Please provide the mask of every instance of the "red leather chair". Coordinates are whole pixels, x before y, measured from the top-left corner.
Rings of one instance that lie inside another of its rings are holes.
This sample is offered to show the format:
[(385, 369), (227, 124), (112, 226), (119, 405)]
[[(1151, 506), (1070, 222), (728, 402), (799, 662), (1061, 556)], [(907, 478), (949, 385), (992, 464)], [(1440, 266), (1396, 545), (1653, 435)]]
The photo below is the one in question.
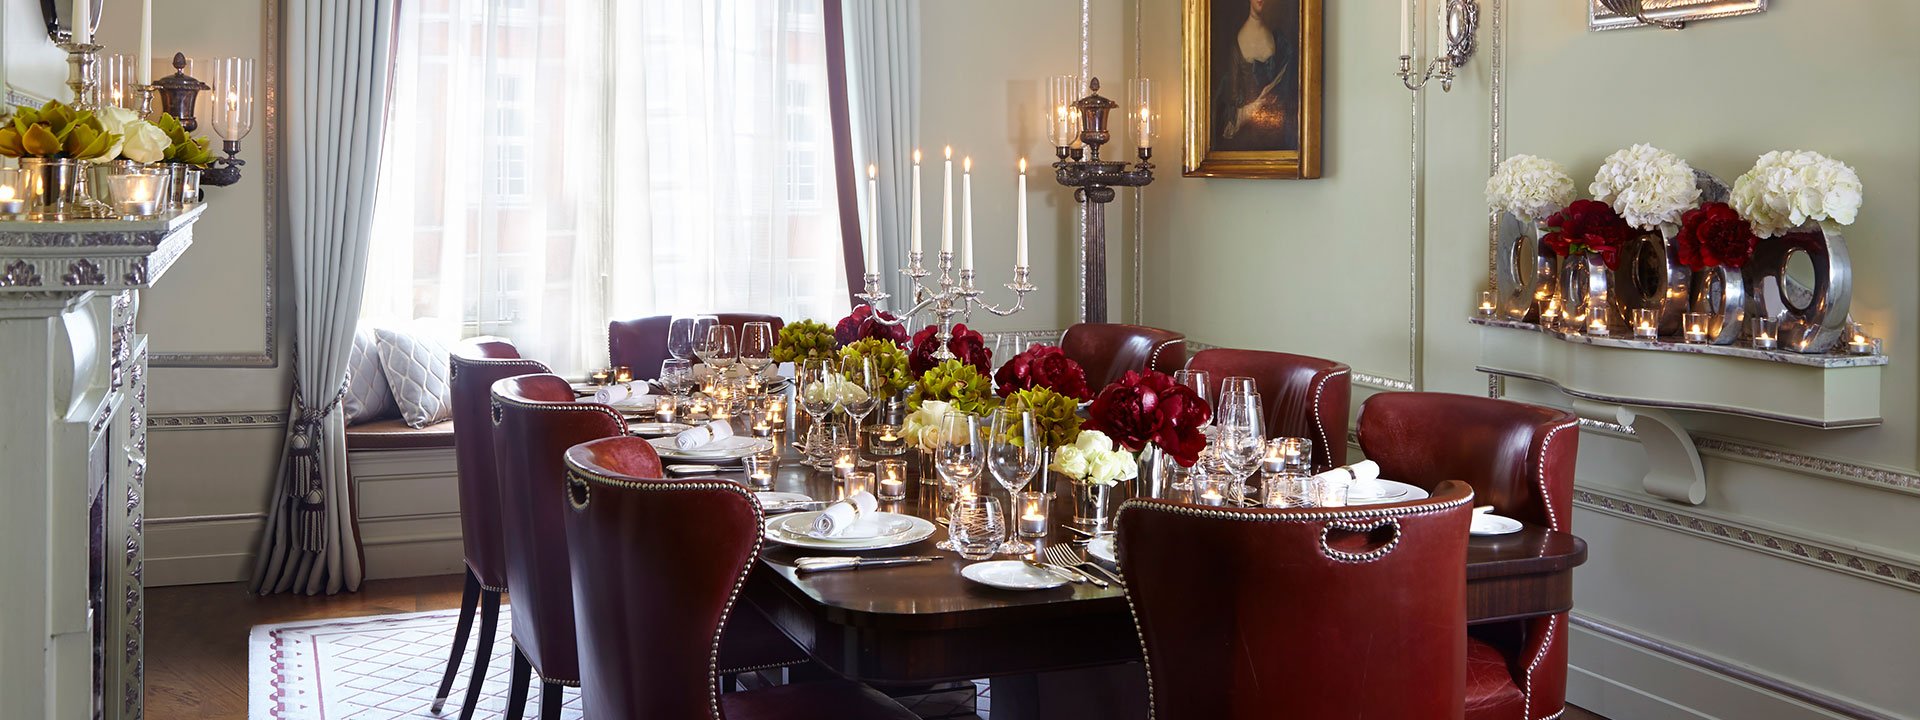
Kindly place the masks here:
[[(636, 378), (657, 379), (662, 362), (670, 357), (667, 347), (668, 333), (672, 318), (671, 314), (627, 320), (609, 321), (608, 332), (609, 365), (627, 365)], [(770, 323), (776, 336), (785, 324), (779, 316), (750, 313), (717, 313), (718, 323), (735, 327), (737, 333), (744, 324), (757, 321)]]
[(1466, 547), (1473, 495), (1465, 484), (1452, 482), (1428, 499), (1406, 503), (1331, 509), (1227, 509), (1145, 499), (1129, 500), (1119, 512), (1118, 555), (1141, 641), (1149, 684), (1150, 716), (1162, 720), (1248, 720), (1276, 718), (1462, 719), (1468, 659), (1473, 652), (1466, 630)]
[[(1525, 523), (1568, 533), (1579, 436), (1577, 417), (1560, 410), (1483, 397), (1434, 393), (1382, 393), (1366, 400), (1358, 420), (1360, 448), (1368, 458), (1380, 464), (1382, 476), (1429, 488), (1445, 480), (1463, 480), (1473, 485), (1478, 502)], [(1477, 625), (1470, 632), (1496, 654), (1474, 665), (1466, 716), (1472, 720), (1495, 719), (1537, 720), (1557, 716), (1565, 707), (1567, 617), (1564, 613), (1543, 618)]]
[(566, 534), (573, 573), (573, 607), (580, 626), (594, 628), (579, 638), (584, 703), (599, 718), (767, 720), (915, 720), (915, 715), (878, 692), (849, 681), (805, 683), (723, 695), (718, 692), (722, 672), (717, 663), (731, 617), (751, 609), (738, 608), (739, 592), (758, 556), (763, 541), (759, 505), (742, 485), (722, 480), (659, 480), (660, 461), (646, 441), (622, 437), (590, 442), (568, 450)]
[(1096, 393), (1128, 372), (1149, 369), (1172, 373), (1186, 363), (1184, 335), (1176, 332), (1138, 325), (1110, 323), (1080, 323), (1069, 327), (1059, 343), (1065, 354), (1084, 368), (1090, 388)]
[(461, 609), (451, 653), (431, 711), (437, 715), (444, 706), (462, 657), (477, 606), (481, 620), (478, 645), (460, 717), (465, 720), (473, 716), (492, 652), (501, 596), (509, 588), (499, 480), (491, 419), (491, 387), (499, 380), (520, 375), (550, 372), (542, 363), (521, 359), (512, 343), (497, 341), (465, 342), (451, 354), (449, 380), (465, 565), (467, 569)]
[(1303, 437), (1314, 441), (1312, 469), (1318, 473), (1347, 463), (1351, 367), (1339, 362), (1289, 353), (1235, 349), (1208, 349), (1196, 353), (1186, 364), (1187, 369), (1207, 371), (1213, 384), (1213, 397), (1219, 397), (1220, 383), (1227, 377), (1240, 376), (1253, 378), (1266, 406), (1266, 432), (1271, 437)]

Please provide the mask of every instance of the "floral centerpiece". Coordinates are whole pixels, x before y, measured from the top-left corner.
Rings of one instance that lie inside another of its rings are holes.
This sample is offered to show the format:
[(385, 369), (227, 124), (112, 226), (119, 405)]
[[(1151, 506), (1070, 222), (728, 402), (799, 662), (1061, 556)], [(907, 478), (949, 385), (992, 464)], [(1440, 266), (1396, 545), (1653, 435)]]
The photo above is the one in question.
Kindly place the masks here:
[[(1080, 434), (1082, 422), (1078, 414), (1078, 401), (1045, 387), (1036, 386), (1011, 393), (1005, 399), (1001, 409), (1008, 411), (1030, 413), (1033, 417), (1041, 448), (1052, 448), (1070, 443)], [(1012, 438), (1024, 447), (1026, 439), (1016, 436)]]
[(943, 424), (947, 416), (953, 412), (952, 407), (947, 401), (928, 399), (920, 402), (908, 416), (903, 425), (902, 435), (906, 443), (926, 453), (932, 453), (941, 443)]
[(209, 148), (210, 140), (204, 136), (196, 138), (191, 136), (178, 119), (162, 112), (153, 123), (168, 136), (170, 143), (164, 152), (160, 162), (177, 163), (203, 168), (211, 163), (216, 158)]
[(94, 112), (72, 108), (56, 100), (51, 100), (38, 109), (23, 105), (17, 107), (11, 121), (0, 129), (0, 155), (27, 160), (93, 160), (101, 158), (121, 143), (121, 135), (108, 131)]
[(997, 392), (1003, 397), (1009, 397), (1020, 391), (1036, 388), (1043, 388), (1076, 401), (1086, 401), (1092, 399), (1084, 368), (1067, 356), (1060, 347), (1037, 345), (1007, 360), (994, 375)]
[(1207, 442), (1200, 429), (1211, 419), (1212, 409), (1192, 388), (1179, 383), (1165, 373), (1149, 370), (1128, 372), (1119, 380), (1103, 389), (1093, 400), (1085, 427), (1106, 433), (1122, 446), (1134, 452), (1142, 452), (1150, 446), (1158, 447), (1185, 468), (1194, 465)]
[[(991, 360), (991, 351), (986, 347), (983, 335), (961, 323), (953, 327), (952, 335), (946, 346), (956, 359), (974, 367), (984, 376), (992, 373)], [(915, 374), (924, 374), (937, 364), (935, 355), (939, 348), (937, 326), (928, 326), (914, 335), (911, 343), (910, 366)]]
[(1616, 151), (1606, 158), (1589, 188), (1589, 193), (1597, 200), (1608, 204), (1630, 226), (1651, 230), (1662, 224), (1678, 224), (1681, 214), (1699, 203), (1700, 193), (1692, 167), (1677, 155), (1646, 144), (1636, 144), (1628, 148)]
[(1725, 203), (1712, 202), (1682, 214), (1680, 231), (1675, 235), (1676, 257), (1679, 262), (1696, 271), (1704, 271), (1715, 267), (1742, 268), (1751, 257), (1758, 240), (1750, 224), (1731, 206)]
[(847, 344), (838, 351), (843, 366), (865, 359), (873, 368), (882, 383), (875, 393), (884, 399), (902, 392), (912, 381), (906, 353), (891, 340), (877, 337), (870, 337)]
[(850, 345), (857, 341), (870, 338), (881, 338), (900, 345), (906, 344), (908, 340), (906, 329), (903, 325), (895, 323), (896, 316), (883, 311), (877, 313), (870, 305), (860, 305), (837, 323), (834, 334), (837, 342), (843, 346)]
[(1537, 222), (1571, 202), (1575, 191), (1572, 180), (1563, 166), (1556, 162), (1531, 155), (1517, 154), (1502, 162), (1487, 182), (1485, 192), (1488, 204), (1494, 211), (1504, 211), (1529, 222)]
[(1542, 244), (1563, 257), (1593, 254), (1599, 256), (1610, 269), (1616, 267), (1618, 250), (1633, 236), (1633, 229), (1605, 202), (1584, 199), (1575, 201), (1566, 208), (1548, 217), (1545, 222), (1550, 231), (1540, 239)]
[(1110, 522), (1112, 488), (1122, 481), (1138, 477), (1138, 463), (1133, 453), (1115, 443), (1105, 432), (1087, 429), (1079, 432), (1072, 444), (1062, 445), (1054, 450), (1054, 461), (1047, 467), (1074, 481), (1076, 489), (1075, 523), (1087, 526), (1098, 532), (1106, 529)]
[(1755, 234), (1760, 237), (1774, 237), (1787, 234), (1809, 221), (1831, 222), (1843, 225), (1853, 224), (1862, 203), (1863, 186), (1856, 170), (1845, 164), (1815, 151), (1771, 151), (1759, 158), (1753, 168), (1735, 180), (1731, 194), (1731, 206), (1750, 223)]
[(836, 356), (837, 348), (833, 330), (824, 324), (811, 320), (800, 320), (783, 326), (779, 333), (779, 338), (771, 353), (772, 359), (777, 362), (799, 362), (804, 360), (832, 358)]
[(140, 118), (135, 111), (115, 106), (107, 106), (99, 109), (96, 115), (107, 132), (121, 136), (121, 140), (98, 158), (101, 162), (124, 161), (142, 165), (161, 161), (174, 143), (166, 132), (152, 122)]
[(949, 359), (924, 372), (909, 399), (910, 406), (918, 408), (928, 401), (946, 401), (951, 410), (973, 414), (984, 414), (998, 405), (998, 398), (993, 394), (989, 379), (976, 368), (957, 359)]

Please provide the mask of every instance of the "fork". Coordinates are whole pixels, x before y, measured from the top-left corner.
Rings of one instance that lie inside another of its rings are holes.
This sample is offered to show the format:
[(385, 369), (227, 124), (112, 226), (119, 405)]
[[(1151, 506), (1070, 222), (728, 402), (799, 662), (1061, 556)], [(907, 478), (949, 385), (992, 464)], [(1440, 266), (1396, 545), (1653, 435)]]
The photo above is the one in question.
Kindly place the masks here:
[[(1125, 583), (1123, 579), (1100, 566), (1089, 561), (1075, 549), (1068, 545), (1052, 545), (1046, 548), (1045, 554), (1049, 562), (1079, 570), (1091, 569), (1111, 579), (1115, 583), (1124, 587)], [(1091, 579), (1097, 579), (1092, 573), (1084, 573)]]

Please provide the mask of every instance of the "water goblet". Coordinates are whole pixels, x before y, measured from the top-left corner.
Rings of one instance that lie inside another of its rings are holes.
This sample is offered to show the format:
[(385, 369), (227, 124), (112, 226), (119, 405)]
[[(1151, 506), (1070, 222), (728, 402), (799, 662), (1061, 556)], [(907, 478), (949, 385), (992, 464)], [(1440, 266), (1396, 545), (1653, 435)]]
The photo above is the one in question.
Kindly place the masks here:
[[(1042, 444), (1032, 412), (1016, 412), (1003, 408), (993, 411), (987, 446), (987, 466), (997, 481), (1007, 492), (1010, 499), (1016, 499), (1039, 470)], [(1010, 536), (999, 552), (1011, 554), (1022, 554), (1032, 552), (1035, 546)], [(1009, 500), (1009, 526), (1017, 526), (1019, 503)]]
[(993, 556), (1007, 536), (1007, 528), (998, 499), (987, 495), (975, 495), (957, 500), (950, 511), (949, 537), (955, 551), (963, 558), (969, 560), (984, 560)]

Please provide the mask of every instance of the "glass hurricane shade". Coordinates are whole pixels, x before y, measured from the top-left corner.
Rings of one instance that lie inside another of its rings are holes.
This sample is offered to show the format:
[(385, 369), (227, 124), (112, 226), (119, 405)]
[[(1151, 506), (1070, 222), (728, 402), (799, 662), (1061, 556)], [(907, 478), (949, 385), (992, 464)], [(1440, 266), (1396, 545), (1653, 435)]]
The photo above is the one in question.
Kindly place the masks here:
[[(1071, 74), (1051, 77), (1047, 84), (1047, 131), (1051, 144), (1057, 148), (1069, 147), (1086, 142), (1087, 133), (1093, 133), (1096, 144), (1110, 143), (1108, 113), (1117, 105), (1110, 100), (1098, 97), (1097, 78), (1091, 87), (1083, 87), (1081, 79)], [(1155, 109), (1152, 84), (1149, 78), (1133, 78), (1126, 83), (1126, 118), (1137, 147), (1150, 148), (1157, 131), (1160, 118)]]
[(224, 57), (213, 61), (209, 119), (214, 131), (224, 140), (231, 142), (242, 140), (251, 130), (255, 98), (255, 85), (254, 64), (252, 58)]

